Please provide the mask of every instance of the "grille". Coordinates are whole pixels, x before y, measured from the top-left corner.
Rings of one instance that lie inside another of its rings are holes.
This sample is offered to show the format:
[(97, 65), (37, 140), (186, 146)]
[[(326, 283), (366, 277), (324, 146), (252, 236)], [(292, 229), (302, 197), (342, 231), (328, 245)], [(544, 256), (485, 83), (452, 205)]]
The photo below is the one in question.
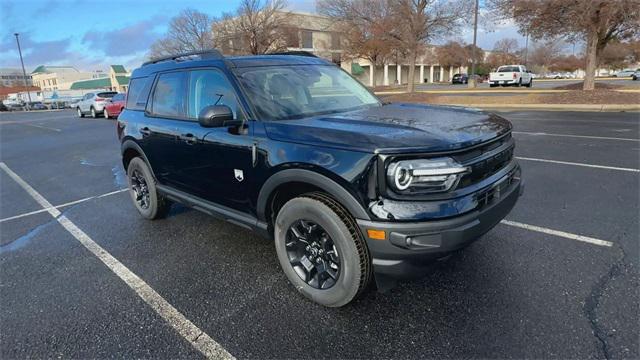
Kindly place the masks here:
[(480, 147), (464, 153), (455, 155), (454, 158), (460, 163), (468, 167), (472, 170), (461, 178), (457, 188), (463, 188), (479, 182), (486, 178), (491, 176), (509, 164), (513, 158), (513, 154), (515, 145), (510, 134), (502, 138)]

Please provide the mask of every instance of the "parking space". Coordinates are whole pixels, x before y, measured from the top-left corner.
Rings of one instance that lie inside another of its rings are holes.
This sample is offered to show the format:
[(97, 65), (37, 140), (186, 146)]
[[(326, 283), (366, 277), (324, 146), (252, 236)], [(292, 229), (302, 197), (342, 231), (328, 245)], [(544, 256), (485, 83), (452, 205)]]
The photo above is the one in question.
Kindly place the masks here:
[[(639, 113), (508, 112), (501, 114), (513, 122), (517, 157), (568, 162), (576, 165), (521, 159), (527, 189), (507, 220), (468, 248), (441, 263), (424, 279), (403, 283), (385, 294), (370, 290), (352, 304), (340, 309), (326, 309), (303, 299), (287, 281), (278, 264), (273, 244), (243, 229), (177, 205), (166, 220), (150, 222), (139, 218), (126, 191), (113, 120), (77, 118), (70, 112), (0, 114), (0, 161), (48, 202), (58, 207), (65, 221), (55, 218), (6, 170), (0, 170), (0, 270), (0, 327), (12, 330), (0, 332), (0, 358), (59, 357), (195, 358), (219, 353), (205, 350), (217, 346), (240, 358), (639, 358), (638, 230), (640, 172), (615, 169), (640, 170)], [(76, 228), (105, 252), (93, 252)], [(612, 246), (580, 241), (580, 235), (602, 240)], [(192, 336), (185, 329), (201, 331)], [(149, 295), (146, 285), (157, 295)]]
[[(534, 79), (533, 89), (552, 89), (559, 86), (564, 86), (583, 82), (582, 79), (558, 79), (554, 80), (544, 79)], [(420, 84), (415, 87), (420, 90), (463, 90), (467, 88), (466, 84), (435, 83), (430, 84), (426, 83), (424, 84)], [(626, 79), (617, 79), (613, 80), (609, 79), (605, 80), (603, 79), (597, 80), (597, 82), (609, 85), (615, 85), (622, 86), (626, 88), (640, 88), (640, 81), (634, 81), (630, 78)], [(488, 82), (478, 83), (477, 89), (490, 89)], [(515, 91), (522, 90), (526, 90), (529, 88), (519, 88), (511, 87), (507, 88), (501, 87), (496, 89), (511, 89)]]

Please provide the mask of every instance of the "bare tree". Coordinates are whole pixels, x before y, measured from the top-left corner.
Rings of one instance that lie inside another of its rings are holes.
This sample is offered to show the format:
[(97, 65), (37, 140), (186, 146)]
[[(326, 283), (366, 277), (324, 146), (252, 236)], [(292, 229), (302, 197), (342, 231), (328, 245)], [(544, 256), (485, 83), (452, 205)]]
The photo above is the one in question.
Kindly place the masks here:
[(527, 32), (537, 39), (553, 37), (563, 37), (573, 40), (580, 39), (585, 41), (586, 47), (585, 66), (586, 74), (582, 90), (593, 90), (595, 82), (595, 72), (602, 52), (608, 43), (616, 39), (623, 39), (638, 36), (640, 29), (640, 0), (493, 0), (489, 0), (493, 8), (497, 10), (505, 16), (513, 18), (522, 32)]
[[(388, 29), (394, 26), (395, 21), (387, 11), (386, 0), (359, 0), (355, 1), (333, 0), (319, 0), (316, 7), (320, 13), (329, 17), (335, 21), (335, 28), (342, 36), (343, 54), (350, 59), (362, 58), (366, 59), (372, 64), (371, 71), (375, 71), (375, 67), (384, 65), (394, 54), (395, 41), (388, 34)], [(376, 87), (376, 78), (374, 72), (372, 86)]]
[[(470, 2), (462, 0), (383, 0), (379, 3), (386, 18), (393, 19), (393, 24), (387, 25), (386, 36), (394, 40), (396, 44), (394, 48), (396, 54), (406, 53), (409, 61), (409, 72), (408, 91), (413, 92), (415, 88), (414, 80), (416, 59), (427, 43), (449, 33), (460, 25), (460, 20), (468, 14)], [(335, 18), (361, 22), (372, 28), (379, 19), (373, 16), (366, 10), (373, 1), (359, 0), (321, 0), (323, 12)]]
[(442, 66), (460, 66), (465, 65), (469, 62), (470, 58), (465, 48), (464, 44), (457, 41), (450, 41), (445, 44), (436, 48), (436, 54), (438, 63)]
[(487, 64), (493, 68), (503, 65), (511, 64), (515, 64), (521, 62), (519, 54), (521, 52), (518, 46), (517, 40), (512, 38), (506, 38), (497, 41), (494, 46), (491, 52), (487, 58)]
[(413, 92), (415, 88), (414, 79), (416, 60), (422, 46), (428, 42), (449, 34), (460, 25), (460, 21), (470, 12), (470, 2), (461, 0), (389, 0), (391, 10), (398, 21), (396, 26), (390, 30), (390, 35), (399, 41), (402, 47), (407, 48), (409, 63), (409, 78), (407, 92)]
[(287, 21), (287, 14), (284, 10), (286, 5), (285, 0), (243, 0), (236, 11), (230, 14), (225, 14), (219, 19), (213, 23), (212, 29), (216, 41), (216, 45), (226, 52), (241, 54), (260, 54), (277, 51), (285, 50), (292, 30)]
[(171, 20), (168, 31), (165, 37), (152, 44), (148, 57), (152, 59), (163, 56), (172, 55), (188, 52), (205, 50), (213, 47), (213, 40), (211, 30), (211, 19), (208, 15), (192, 9), (185, 9), (177, 16)]
[(553, 41), (540, 42), (534, 43), (532, 50), (529, 56), (529, 63), (533, 66), (546, 69), (551, 65), (554, 64), (561, 54), (561, 43), (557, 41), (551, 40)]

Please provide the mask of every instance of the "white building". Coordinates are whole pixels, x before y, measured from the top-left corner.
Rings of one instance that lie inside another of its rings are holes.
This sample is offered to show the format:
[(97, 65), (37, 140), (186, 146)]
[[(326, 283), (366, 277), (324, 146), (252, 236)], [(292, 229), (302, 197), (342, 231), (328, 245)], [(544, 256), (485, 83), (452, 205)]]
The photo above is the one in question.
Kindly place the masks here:
[(32, 86), (32, 79), (30, 75), (24, 76), (22, 69), (8, 68), (0, 68), (0, 86), (8, 87), (12, 87), (25, 86), (25, 78), (27, 81), (27, 86)]

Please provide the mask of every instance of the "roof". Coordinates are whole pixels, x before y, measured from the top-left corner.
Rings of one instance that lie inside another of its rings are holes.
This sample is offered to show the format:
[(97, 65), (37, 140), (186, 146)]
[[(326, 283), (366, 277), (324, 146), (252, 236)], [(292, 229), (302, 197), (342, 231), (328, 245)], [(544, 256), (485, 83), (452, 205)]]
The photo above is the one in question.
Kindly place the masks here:
[(116, 76), (116, 79), (119, 85), (127, 85), (129, 82), (129, 76)]
[(73, 82), (70, 88), (71, 90), (90, 89), (94, 89), (107, 87), (111, 87), (111, 80), (107, 76), (103, 78), (94, 79), (86, 80), (82, 80)]
[(77, 72), (79, 71), (72, 66), (53, 66), (41, 65), (34, 69), (31, 73), (31, 74), (40, 73), (48, 73), (55, 72), (56, 69), (70, 69), (75, 71)]
[(111, 69), (117, 74), (122, 73), (128, 73), (123, 65), (110, 65)]

